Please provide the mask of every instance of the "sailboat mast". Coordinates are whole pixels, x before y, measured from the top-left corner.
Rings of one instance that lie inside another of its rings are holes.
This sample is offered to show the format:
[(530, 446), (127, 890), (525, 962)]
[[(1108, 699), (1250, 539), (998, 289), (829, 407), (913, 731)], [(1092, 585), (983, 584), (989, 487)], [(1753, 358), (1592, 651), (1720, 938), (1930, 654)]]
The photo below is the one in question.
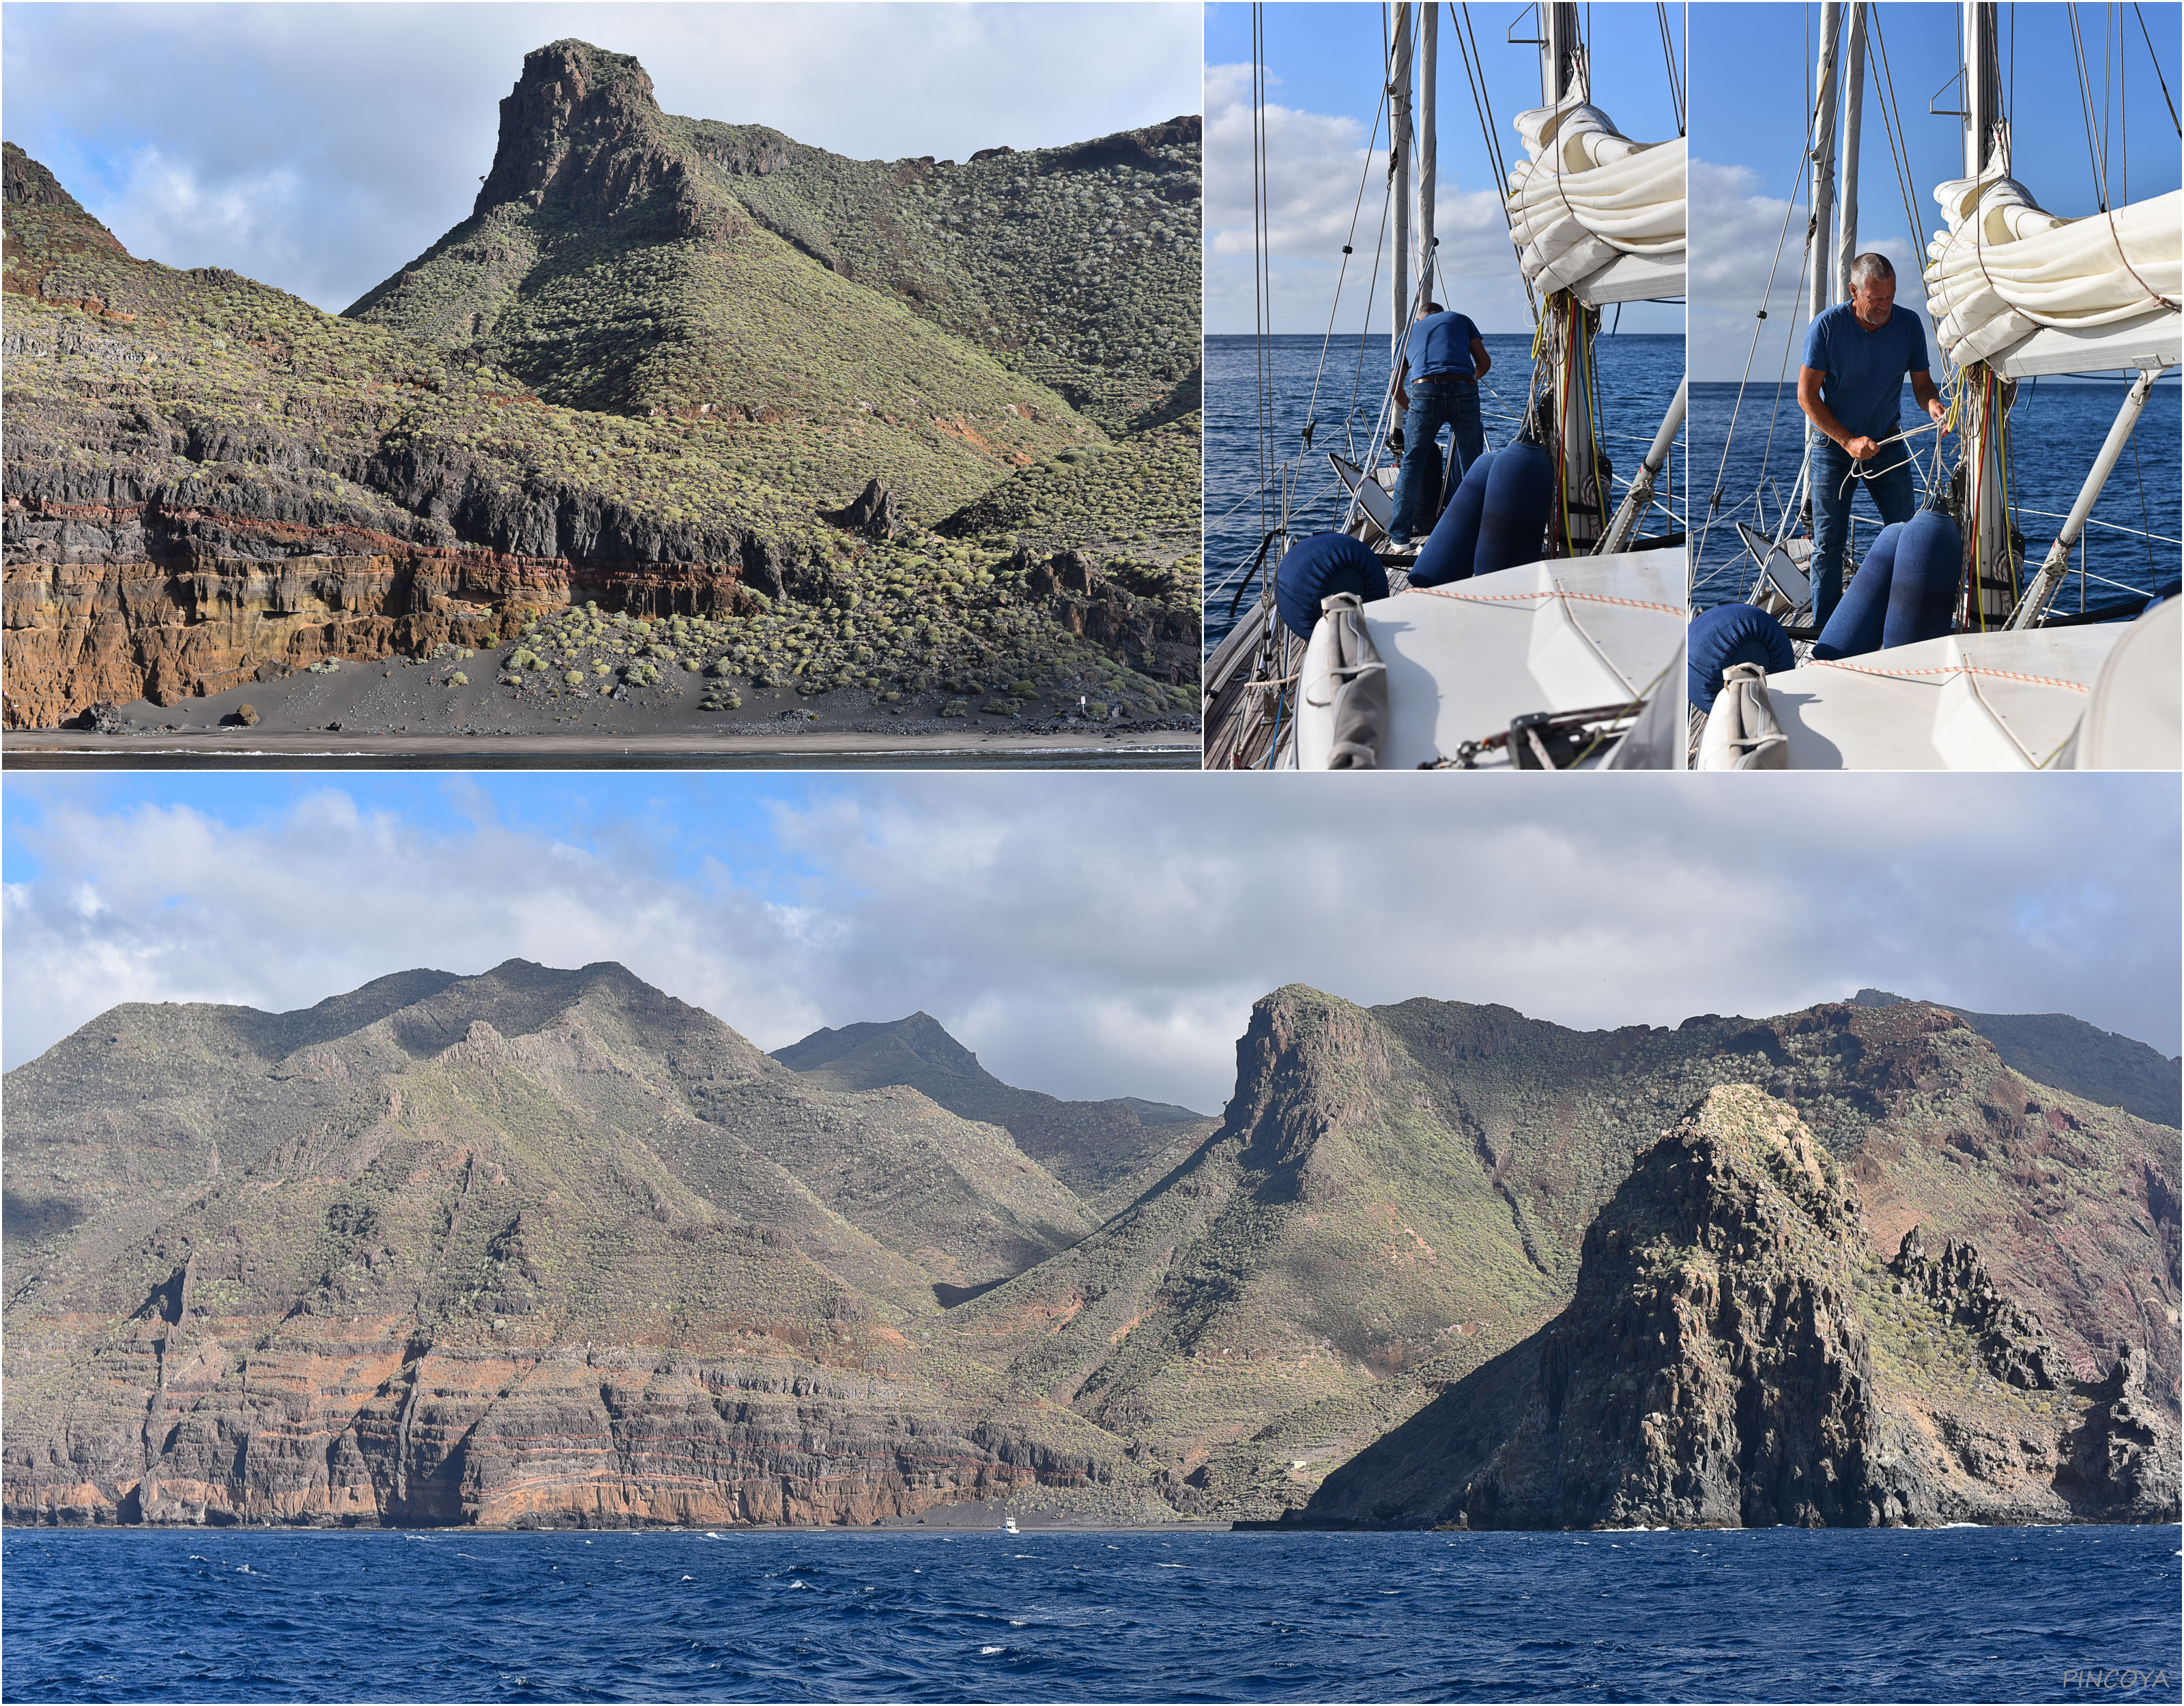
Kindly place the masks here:
[[(1833, 203), (1833, 159), (1836, 98), (1836, 69), (1841, 8), (1835, 0), (1827, 0), (1822, 12), (1822, 35), (1808, 142), (1809, 220), (1806, 251), (1808, 281), (1808, 315), (1816, 316), (1831, 304), (1831, 274), (1825, 260), (1829, 214)], [(1810, 528), (1810, 476), (1817, 429), (1807, 426), (1798, 475), (1788, 506), (1784, 509), (1774, 542), (1779, 547), (1795, 521)]]
[(1837, 61), (1842, 8), (1839, 0), (1825, 0), (1822, 8), (1821, 42), (1814, 97), (1815, 121), (1810, 157), (1810, 224), (1808, 229), (1808, 317), (1816, 318), (1835, 303), (1833, 270), (1824, 263), (1834, 213)]
[[(1555, 442), (1549, 447), (1557, 464), (1557, 497), (1550, 528), (1552, 554), (1564, 557), (1591, 553), (1607, 525), (1590, 377), (1599, 315), (1569, 290), (1552, 292), (1543, 303)], [(1540, 67), (1542, 105), (1551, 108), (1589, 98), (1589, 69), (1576, 4), (1540, 2)], [(1552, 146), (1561, 148), (1558, 125)]]
[(1420, 273), (1417, 298), (1420, 307), (1434, 297), (1436, 258), (1435, 201), (1437, 172), (1436, 120), (1437, 47), (1437, 7), (1427, 0), (1422, 13), (1423, 32), (1420, 45), (1418, 105), (1420, 113), (1418, 192), (1418, 260)]
[(1836, 215), (1835, 278), (1837, 301), (1847, 301), (1851, 296), (1850, 268), (1858, 251), (1858, 181), (1867, 5), (1861, 0), (1854, 0), (1849, 8), (1849, 26), (1844, 54), (1841, 149), (1841, 195)]
[[(2017, 603), (2022, 545), (2014, 539), (2007, 503), (2008, 414), (2016, 387), (1982, 360), (1968, 364), (1958, 376), (1962, 481), (1960, 518), (1965, 544), (1963, 589), (1957, 615), (1959, 629), (1980, 632), (2004, 626)], [(1994, 0), (1964, 0), (1960, 18), (1964, 53), (1962, 120), (1964, 176), (1979, 181), (2008, 174), (2009, 161), (2008, 121), (2003, 108)]]
[(1396, 225), (1391, 281), (1391, 371), (1401, 371), (1412, 314), (1408, 265), (1411, 251), (1411, 185), (1409, 160), (1412, 145), (1412, 8), (1407, 0), (1396, 5), (1390, 88), (1391, 122), (1390, 164)]

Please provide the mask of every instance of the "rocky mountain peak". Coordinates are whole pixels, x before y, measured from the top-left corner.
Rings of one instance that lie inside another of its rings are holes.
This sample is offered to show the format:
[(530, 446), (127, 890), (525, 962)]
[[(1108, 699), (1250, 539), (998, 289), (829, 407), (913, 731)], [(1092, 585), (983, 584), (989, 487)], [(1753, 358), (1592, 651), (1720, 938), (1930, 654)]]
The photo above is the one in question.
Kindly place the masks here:
[(493, 165), (478, 194), (474, 218), (510, 202), (544, 208), (550, 200), (587, 203), (581, 211), (612, 211), (597, 204), (640, 188), (667, 164), (655, 133), (660, 115), (650, 79), (635, 57), (606, 52), (579, 40), (564, 39), (529, 53), (512, 92), (500, 102), (499, 136)]
[(8, 248), (6, 290), (25, 295), (40, 295), (42, 277), (49, 262), (87, 247), (126, 257), (127, 252), (106, 228), (76, 201), (49, 169), (14, 142), (0, 144), (0, 208), (4, 208)]
[[(861, 1071), (859, 1084), (881, 1081), (886, 1071), (915, 1064), (994, 1083), (972, 1052), (963, 1046), (936, 1020), (922, 1010), (894, 1021), (863, 1021), (839, 1027), (823, 1027), (776, 1053), (775, 1058), (792, 1069), (807, 1074), (854, 1059)], [(916, 1082), (916, 1077), (894, 1077), (885, 1081)]]
[(59, 183), (52, 172), (14, 143), (0, 144), (0, 198), (11, 204), (51, 208), (84, 215), (82, 208)]

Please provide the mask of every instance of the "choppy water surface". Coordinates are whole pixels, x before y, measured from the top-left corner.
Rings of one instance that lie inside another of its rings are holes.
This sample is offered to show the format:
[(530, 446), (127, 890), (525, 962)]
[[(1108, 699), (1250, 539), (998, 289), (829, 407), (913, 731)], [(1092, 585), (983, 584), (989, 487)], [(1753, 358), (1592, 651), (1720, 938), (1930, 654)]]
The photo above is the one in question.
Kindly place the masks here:
[(1349, 1701), (1456, 1699), (1935, 1700), (2175, 1699), (2180, 1672), (2178, 1531), (2175, 1528), (1620, 1534), (738, 1534), (546, 1535), (8, 1531), (4, 1544), (4, 1692), (10, 1701), (190, 1700)]
[[(1209, 653), (1232, 625), (1230, 578), (1250, 559), (1279, 514), (1278, 497), (1268, 499), (1268, 520), (1262, 521), (1262, 468), (1293, 462), (1290, 510), (1293, 533), (1318, 531), (1338, 524), (1346, 497), (1323, 453), (1332, 451), (1362, 460), (1389, 380), (1389, 344), (1384, 334), (1361, 342), (1354, 334), (1325, 343), (1317, 336), (1280, 336), (1266, 341), (1273, 408), (1263, 458), (1258, 412), (1259, 343), (1251, 336), (1206, 338), (1207, 426), (1205, 460), (1208, 602), (1205, 638)], [(1605, 442), (1618, 491), (1641, 462), (1684, 372), (1684, 340), (1671, 335), (1626, 335), (1596, 340)], [(1493, 362), (1479, 395), (1488, 447), (1507, 444), (1516, 428), (1531, 364), (1529, 335), (1490, 335), (1484, 338)], [(1672, 450), (1671, 473), (1681, 493), (1682, 445)], [(1300, 436), (1307, 420), (1315, 424), (1312, 450), (1304, 450)], [(1646, 531), (1665, 531), (1657, 512)]]
[[(1770, 532), (1797, 478), (1803, 421), (1792, 385), (1751, 385), (1738, 410), (1736, 385), (1709, 382), (1692, 386), (1690, 419), (1691, 514), (1703, 531), (1717, 478), (1723, 494), (1693, 577), (1695, 608), (1741, 598), (1753, 569), (1730, 522), (1753, 520), (1752, 494), (1763, 489)], [(2066, 612), (2126, 611), (2180, 571), (2180, 388), (2159, 384), (2150, 395), (2132, 436), (2092, 512), (2094, 519), (2134, 532), (2089, 525), (2053, 608)], [(2028, 575), (2046, 556), (2126, 396), (2125, 385), (2041, 379), (2023, 382), (2011, 414), (2013, 479)], [(1858, 549), (1862, 552), (1879, 525), (1869, 500), (1854, 502)], [(1923, 418), (1905, 387), (1899, 417), (1907, 425)], [(1933, 468), (1931, 434), (1919, 441), (1921, 471)], [(1958, 454), (1953, 437), (1944, 450), (1945, 470)]]

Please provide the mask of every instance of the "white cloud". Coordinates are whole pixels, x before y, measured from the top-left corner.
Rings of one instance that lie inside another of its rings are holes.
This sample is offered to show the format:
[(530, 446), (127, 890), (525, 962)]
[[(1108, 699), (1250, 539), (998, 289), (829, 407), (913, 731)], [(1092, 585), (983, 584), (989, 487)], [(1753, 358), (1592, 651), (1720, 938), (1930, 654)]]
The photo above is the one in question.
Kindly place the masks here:
[(14, 833), (41, 870), (6, 888), (6, 1061), (17, 1064), (120, 1000), (206, 999), (294, 1008), (410, 965), (475, 973), (512, 954), (564, 966), (612, 959), (774, 1048), (820, 1026), (931, 1011), (1006, 1080), (1068, 1096), (1141, 1095), (1211, 1109), (1225, 1100), (1251, 1002), (1283, 982), (1304, 981), (1367, 1003), (1422, 996), (1504, 1003), (1577, 1028), (1676, 1022), (1696, 1011), (1779, 1014), (1869, 984), (1988, 1011), (2063, 1011), (2177, 1049), (2178, 805), (2173, 778), (1987, 778), (1602, 779), (1585, 787), (1527, 788), (1523, 779), (954, 776), (846, 786), (776, 804), (760, 854), (671, 869), (661, 848), (711, 834), (690, 795), (649, 783), (643, 809), (601, 807), (586, 843), (517, 826), (480, 804), (469, 824), (427, 832), (387, 809), (363, 809), (336, 783), (248, 820), (184, 807), (107, 804), (59, 778), (11, 784), (41, 814)]
[[(1357, 251), (1344, 285), (1358, 309), (1338, 331), (1354, 330), (1368, 287), (1385, 296), (1389, 275), (1384, 265), (1375, 285), (1372, 258), (1381, 235), (1388, 197), (1385, 140), (1368, 150), (1368, 126), (1351, 117), (1301, 111), (1270, 100), (1264, 106), (1267, 216), (1265, 251), (1274, 258), (1274, 328), (1287, 332), (1323, 331), (1346, 241)], [(1206, 73), (1207, 323), (1217, 332), (1252, 330), (1251, 262), (1255, 251), (1251, 65), (1210, 66)], [(1464, 186), (1462, 162), (1452, 152), (1444, 152), (1435, 207), (1443, 292), (1487, 330), (1519, 330), (1530, 323), (1497, 186)], [(1268, 73), (1268, 89), (1279, 89), (1281, 79)], [(1384, 330), (1389, 309), (1375, 304)]]
[[(1793, 381), (1806, 324), (1810, 275), (1802, 270), (1808, 215), (1802, 185), (1795, 203), (1766, 192), (1759, 175), (1748, 167), (1694, 159), (1688, 167), (1691, 222), (1688, 342), (1691, 377), (1698, 381), (1736, 381), (1743, 375), (1747, 358), (1753, 380), (1769, 384), (1786, 375)], [(1886, 254), (1897, 271), (1897, 304), (1919, 314), (1932, 347), (1921, 275), (1924, 259), (1903, 234), (1875, 236), (1867, 225), (1860, 247)], [(1763, 299), (1769, 317), (1763, 325), (1754, 325)]]

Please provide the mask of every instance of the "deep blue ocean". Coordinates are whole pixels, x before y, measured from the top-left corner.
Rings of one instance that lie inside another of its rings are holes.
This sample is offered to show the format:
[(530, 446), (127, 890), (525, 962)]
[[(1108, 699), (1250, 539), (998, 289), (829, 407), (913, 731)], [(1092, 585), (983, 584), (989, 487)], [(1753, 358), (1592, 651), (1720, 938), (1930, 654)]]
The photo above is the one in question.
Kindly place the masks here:
[[(1354, 332), (1324, 344), (1318, 336), (1284, 336), (1268, 339), (1274, 420), (1269, 461), (1295, 465), (1290, 503), (1293, 531), (1311, 531), (1338, 524), (1346, 497), (1324, 453), (1332, 450), (1361, 460), (1389, 380), (1389, 346), (1384, 333), (1361, 342)], [(1231, 577), (1255, 554), (1262, 538), (1257, 339), (1234, 336), (1206, 338), (1207, 430), (1205, 453), (1207, 603), (1205, 640), (1209, 654), (1233, 625)], [(1684, 339), (1674, 335), (1624, 335), (1596, 341), (1606, 443), (1619, 490), (1642, 459), (1684, 371)], [(1489, 335), (1485, 339), (1493, 363), (1479, 394), (1488, 447), (1506, 444), (1514, 432), (1530, 366), (1529, 335)], [(1683, 456), (1680, 442), (1670, 454), (1680, 525)], [(1307, 418), (1316, 423), (1312, 452), (1303, 452), (1299, 437)], [(1667, 531), (1657, 510), (1646, 531)], [(1245, 593), (1235, 614), (1247, 610), (1252, 595)], [(1268, 527), (1279, 508), (1270, 498)]]
[[(1694, 605), (1702, 608), (1742, 597), (1752, 570), (1731, 523), (1753, 520), (1752, 494), (1763, 487), (1769, 534), (1797, 478), (1803, 441), (1794, 386), (1769, 383), (1747, 387), (1724, 474), (1722, 451), (1738, 395), (1734, 383), (1693, 384), (1689, 425), (1691, 514), (1708, 536), (1694, 575)], [(2184, 454), (2184, 394), (2175, 383), (2157, 385), (2092, 513), (2094, 520), (2164, 536), (2153, 541), (2090, 525), (2053, 608), (2067, 612), (2129, 609), (2180, 567), (2180, 454)], [(2023, 382), (2011, 414), (2013, 475), (2028, 575), (2045, 557), (2125, 397), (2125, 384), (2042, 379)], [(1857, 550), (1862, 553), (1879, 525), (1868, 498), (1853, 501)], [(1898, 416), (1906, 425), (1924, 418), (1905, 387)], [(1718, 475), (1724, 496), (1708, 531), (1709, 500)], [(1921, 467), (1932, 468), (1931, 434), (1920, 442)], [(1958, 454), (1953, 437), (1945, 453), (1944, 469)]]
[(8, 1530), (4, 1539), (4, 1693), (8, 1701), (820, 1701), (1969, 1700), (2176, 1699), (2181, 1674), (2178, 1531), (2172, 1527), (1604, 1534), (857, 1533), (428, 1534)]

